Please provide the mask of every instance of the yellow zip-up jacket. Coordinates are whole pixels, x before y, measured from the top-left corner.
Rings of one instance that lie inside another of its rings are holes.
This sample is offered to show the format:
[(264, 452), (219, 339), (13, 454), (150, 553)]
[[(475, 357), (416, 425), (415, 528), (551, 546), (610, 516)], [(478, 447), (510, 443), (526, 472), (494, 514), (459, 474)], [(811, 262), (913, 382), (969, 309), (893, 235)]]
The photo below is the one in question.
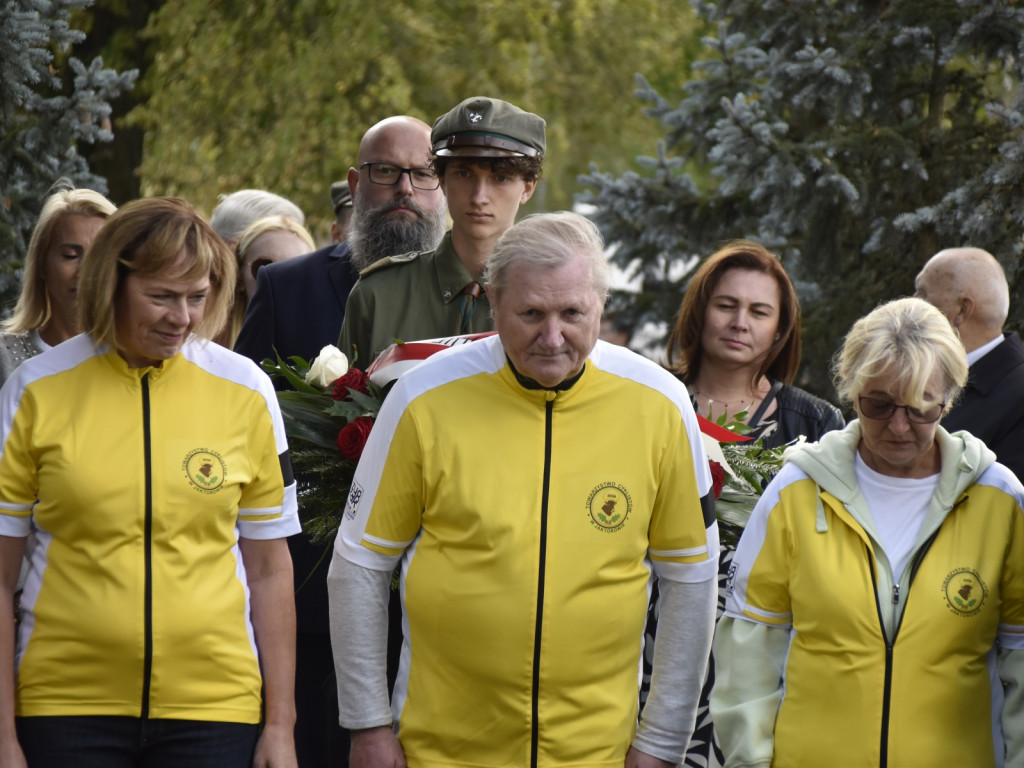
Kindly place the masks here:
[(877, 540), (855, 478), (854, 458), (860, 434), (858, 421), (824, 436), (819, 443), (789, 452), (786, 465), (765, 491), (741, 538), (728, 581), (726, 611), (715, 645), (717, 675), (711, 711), (730, 766), (942, 768), (946, 766), (1001, 767), (1007, 748), (1016, 767), (1024, 760), (1024, 514), (1024, 490), (1009, 469), (993, 462), (993, 454), (971, 435), (935, 430), (942, 461), (939, 482), (904, 574), (894, 574)]
[[(397, 733), (411, 767), (470, 766), (621, 766), (636, 729), (640, 653), (652, 574), (680, 582), (709, 582), (717, 572), (718, 534), (709, 494), (710, 478), (695, 419), (684, 389), (670, 374), (638, 356), (599, 342), (576, 382), (558, 391), (529, 388), (508, 365), (498, 336), (435, 355), (395, 387), (375, 426), (356, 472), (335, 555), (376, 571), (389, 571), (400, 561), (405, 643), (392, 704)], [(693, 665), (702, 669), (706, 654), (698, 653)]]
[(259, 722), (261, 677), (249, 614), (248, 590), (237, 538), (276, 539), (299, 531), (297, 508), (281, 415), (269, 379), (249, 361), (215, 344), (193, 339), (161, 366), (131, 369), (116, 352), (97, 348), (84, 334), (24, 363), (0, 392), (0, 535), (28, 537), (29, 570), (21, 600), (22, 618), (17, 645), (17, 715), (108, 715), (250, 723)]

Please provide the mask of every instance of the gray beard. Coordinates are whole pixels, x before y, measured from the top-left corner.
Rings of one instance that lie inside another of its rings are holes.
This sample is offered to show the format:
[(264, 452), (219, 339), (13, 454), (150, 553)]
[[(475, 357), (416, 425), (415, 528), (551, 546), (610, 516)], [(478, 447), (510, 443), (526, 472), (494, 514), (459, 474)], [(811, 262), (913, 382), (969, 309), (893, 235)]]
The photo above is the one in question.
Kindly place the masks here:
[[(353, 204), (353, 214), (348, 233), (350, 256), (354, 269), (358, 272), (378, 260), (390, 256), (416, 251), (427, 251), (436, 248), (445, 232), (445, 207), (441, 204), (434, 210), (424, 209), (410, 200), (393, 200), (373, 208), (364, 208), (365, 203), (357, 191)], [(410, 220), (406, 217), (388, 218), (385, 214), (400, 206), (408, 207), (420, 215)]]

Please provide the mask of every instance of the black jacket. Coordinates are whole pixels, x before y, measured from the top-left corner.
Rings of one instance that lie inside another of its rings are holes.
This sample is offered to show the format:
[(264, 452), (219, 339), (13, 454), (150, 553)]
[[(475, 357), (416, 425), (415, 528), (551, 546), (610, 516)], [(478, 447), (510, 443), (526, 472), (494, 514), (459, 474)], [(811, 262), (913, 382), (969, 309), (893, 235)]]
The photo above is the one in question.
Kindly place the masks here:
[(348, 295), (358, 276), (351, 265), (348, 243), (330, 245), (308, 254), (266, 266), (258, 271), (255, 291), (247, 310), (234, 350), (259, 364), (264, 358), (272, 358), (275, 350), (284, 358), (298, 356), (311, 361), (324, 345), (336, 344), (344, 316)]
[[(845, 427), (845, 422), (841, 413), (835, 406), (796, 387), (783, 385), (779, 382), (773, 382), (773, 387), (749, 422), (755, 437), (766, 435), (764, 439), (765, 447), (772, 448), (786, 444), (802, 435), (810, 442), (816, 441), (826, 432)], [(766, 419), (762, 419), (761, 415), (775, 399), (778, 408)]]
[(951, 432), (965, 430), (984, 441), (986, 445), (996, 453), (998, 461), (1009, 468), (1018, 478), (1024, 480), (1024, 344), (1016, 333), (1008, 333), (1002, 342), (970, 366), (968, 382), (962, 397), (942, 421), (942, 426)]

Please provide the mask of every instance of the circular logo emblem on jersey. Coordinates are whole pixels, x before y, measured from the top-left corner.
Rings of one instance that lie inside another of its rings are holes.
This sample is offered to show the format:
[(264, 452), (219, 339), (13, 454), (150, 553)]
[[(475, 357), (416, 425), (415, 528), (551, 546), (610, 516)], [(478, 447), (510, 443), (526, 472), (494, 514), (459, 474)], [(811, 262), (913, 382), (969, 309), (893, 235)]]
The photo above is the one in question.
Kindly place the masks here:
[(214, 493), (222, 487), (226, 476), (226, 466), (220, 454), (206, 449), (197, 449), (188, 453), (183, 463), (182, 467), (191, 486), (200, 491), (207, 493)]
[(627, 490), (620, 485), (613, 483), (605, 483), (594, 489), (590, 494), (587, 501), (587, 506), (592, 523), (599, 529), (606, 532), (615, 532), (621, 529), (625, 523), (632, 508), (631, 498)]
[(987, 587), (977, 572), (969, 568), (960, 568), (951, 572), (943, 582), (943, 593), (948, 606), (955, 613), (961, 616), (968, 617), (976, 615), (980, 610), (988, 594)]

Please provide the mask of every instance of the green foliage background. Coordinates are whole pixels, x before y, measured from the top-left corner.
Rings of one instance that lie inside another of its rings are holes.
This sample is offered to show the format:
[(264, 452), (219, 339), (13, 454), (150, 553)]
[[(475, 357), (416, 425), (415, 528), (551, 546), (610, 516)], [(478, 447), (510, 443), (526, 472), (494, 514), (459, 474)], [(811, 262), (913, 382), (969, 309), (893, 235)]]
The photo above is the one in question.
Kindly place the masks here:
[[(619, 265), (640, 277), (641, 293), (616, 297), (616, 308), (635, 322), (673, 320), (690, 270), (729, 238), (752, 237), (778, 252), (802, 295), (805, 335), (803, 385), (828, 396), (827, 361), (852, 321), (880, 301), (911, 292), (915, 272), (938, 248), (969, 244), (989, 249), (1006, 267), (1012, 290), (1010, 328), (1024, 320), (1024, 284), (1018, 264), (1024, 253), (1024, 8), (1018, 0), (653, 0), (404, 0), (370, 5), (349, 0), (100, 0), (74, 14), (74, 27), (88, 33), (67, 55), (102, 56), (108, 67), (144, 73), (133, 89), (112, 102), (113, 142), (77, 147), (117, 203), (142, 195), (181, 195), (209, 213), (220, 194), (246, 187), (266, 188), (294, 199), (306, 212), (315, 234), (326, 234), (329, 184), (345, 176), (365, 128), (390, 114), (411, 114), (429, 122), (458, 102), (477, 93), (500, 97), (546, 117), (549, 138), (545, 177), (529, 208), (549, 211), (589, 202)], [(18, 69), (14, 45), (7, 63), (0, 58), (0, 74)], [(62, 8), (88, 6), (88, 0), (62, 0)], [(72, 71), (57, 71), (71, 91)], [(6, 268), (22, 254), (7, 253)]]
[(643, 293), (623, 298), (620, 306), (636, 320), (673, 321), (689, 274), (681, 265), (695, 265), (730, 239), (749, 236), (778, 253), (797, 287), (803, 311), (805, 365), (798, 383), (820, 394), (831, 395), (827, 364), (852, 322), (882, 301), (913, 292), (916, 272), (938, 249), (966, 245), (984, 248), (1001, 260), (1011, 284), (1011, 328), (1024, 319), (1024, 283), (1019, 266), (1024, 249), (1024, 7), (1014, 0), (726, 0), (693, 2), (711, 31), (690, 77), (683, 81), (681, 98), (640, 79), (649, 114), (664, 124), (665, 137), (624, 174), (596, 167), (583, 181), (590, 187), (583, 200), (596, 206), (595, 216), (620, 265), (636, 272), (643, 281)]
[(143, 37), (154, 58), (142, 81), (148, 98), (131, 112), (127, 123), (145, 132), (144, 152), (139, 169), (141, 194), (180, 194), (208, 212), (219, 194), (245, 187), (267, 188), (295, 200), (315, 223), (329, 216), (329, 182), (344, 177), (355, 156), (360, 136), (372, 123), (392, 114), (411, 114), (429, 122), (466, 97), (479, 94), (499, 97), (542, 115), (549, 122), (545, 179), (531, 206), (538, 211), (569, 207), (578, 188), (577, 178), (596, 157), (610, 170), (626, 170), (633, 157), (656, 140), (661, 126), (641, 118), (633, 92), (637, 71), (670, 88), (680, 80), (697, 48), (695, 16), (686, 3), (670, 0), (537, 0), (480, 2), (407, 0), (369, 5), (351, 0), (265, 0), (183, 0), (163, 5), (151, 16)]

